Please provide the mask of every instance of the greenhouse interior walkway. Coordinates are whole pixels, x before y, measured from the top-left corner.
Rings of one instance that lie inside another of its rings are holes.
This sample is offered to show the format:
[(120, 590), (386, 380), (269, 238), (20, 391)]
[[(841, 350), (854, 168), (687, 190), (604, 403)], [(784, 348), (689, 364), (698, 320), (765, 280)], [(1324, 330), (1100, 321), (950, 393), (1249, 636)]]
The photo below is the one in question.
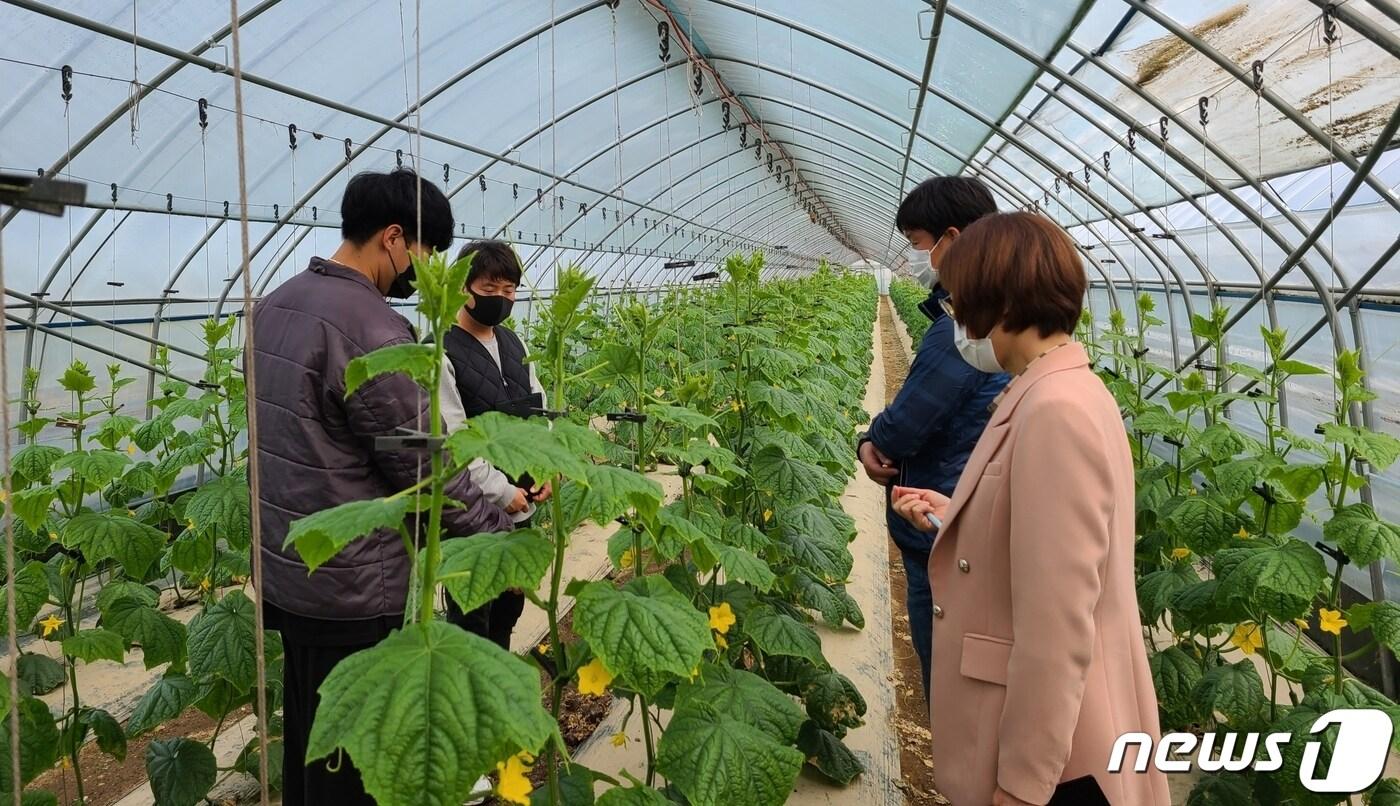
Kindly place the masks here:
[[(4, 405), (4, 685), (0, 692), (0, 799), (20, 804), (302, 803), (766, 806), (779, 803), (944, 804), (982, 772), (972, 753), (1002, 729), (1000, 704), (963, 732), (931, 728), (995, 685), (1006, 689), (1033, 639), (997, 632), (992, 606), (959, 636), (953, 706), (937, 714), (925, 646), (949, 606), (922, 516), (896, 511), (906, 481), (962, 506), (977, 487), (958, 480), (1003, 397), (967, 391), (1009, 367), (1006, 341), (969, 332), (977, 295), (951, 296), (974, 222), (1036, 221), (1073, 257), (1075, 341), (1121, 416), (1131, 466), (1133, 631), (1147, 711), (1142, 776), (1173, 768), (1160, 803), (1400, 803), (1400, 8), (1394, 0), (873, 0), (857, 3), (786, 0), (0, 0), (0, 392)], [(1229, 763), (1235, 737), (1285, 736), (1278, 759)], [(990, 764), (999, 802), (1026, 803), (1011, 750)], [(1080, 659), (1106, 639), (1087, 633), (1055, 650)], [(1106, 757), (1088, 783), (1122, 791)], [(1016, 289), (1046, 279), (1020, 265)], [(976, 575), (962, 553), (943, 570)], [(1171, 759), (1162, 734), (1186, 735)]]

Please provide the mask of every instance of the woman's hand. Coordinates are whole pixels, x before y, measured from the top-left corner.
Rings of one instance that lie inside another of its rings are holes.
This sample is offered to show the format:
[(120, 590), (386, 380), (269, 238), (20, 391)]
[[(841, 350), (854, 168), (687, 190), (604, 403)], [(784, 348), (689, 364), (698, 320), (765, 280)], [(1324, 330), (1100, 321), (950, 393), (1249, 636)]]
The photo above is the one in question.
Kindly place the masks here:
[(896, 513), (905, 519), (918, 530), (926, 532), (934, 532), (938, 529), (926, 517), (931, 514), (941, 522), (951, 500), (946, 496), (933, 490), (895, 486), (892, 491), (891, 504)]
[(1036, 805), (1020, 799), (998, 787), (995, 792), (991, 806), (1034, 806)]

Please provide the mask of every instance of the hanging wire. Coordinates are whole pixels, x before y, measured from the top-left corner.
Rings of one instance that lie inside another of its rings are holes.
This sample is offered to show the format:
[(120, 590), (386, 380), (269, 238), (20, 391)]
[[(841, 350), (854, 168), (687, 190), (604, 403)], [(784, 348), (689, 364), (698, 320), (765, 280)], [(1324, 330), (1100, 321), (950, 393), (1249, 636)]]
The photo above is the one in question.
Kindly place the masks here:
[[(620, 111), (620, 83), (617, 8), (613, 6), (610, 10), (611, 24), (611, 36), (614, 88), (612, 93), (616, 142), (616, 167), (618, 194), (623, 208), (620, 212), (625, 215), (626, 211), (623, 152), (623, 141)], [(628, 252), (624, 250), (622, 256), (622, 269), (624, 280), (624, 288), (630, 277)], [(663, 71), (663, 83), (665, 78)]]
[(131, 145), (136, 146), (140, 126), (139, 107), (142, 94), (142, 86), (139, 80), (139, 72), (138, 57), (139, 53), (138, 42), (137, 14), (138, 8), (137, 0), (132, 0), (132, 46), (133, 66), (132, 77), (129, 84), (129, 98), (130, 114), (129, 118)]
[[(10, 756), (10, 779), (13, 783), (12, 806), (22, 806), (22, 797), (20, 751), (20, 697), (18, 683), (18, 661), (19, 657), (16, 597), (16, 566), (13, 507), (9, 503), (12, 494), (11, 455), (10, 437), (11, 431), (7, 333), (8, 328), (0, 325), (0, 402), (0, 424), (5, 436), (0, 442), (0, 471), (3, 475), (0, 490), (4, 495), (5, 566), (6, 590), (5, 598), (8, 657), (13, 667), (7, 676), (8, 694), (10, 703), (8, 724)], [(3, 255), (3, 228), (0, 228), (0, 288), (6, 288)], [(8, 295), (0, 294), (0, 311), (7, 310)]]
[[(248, 441), (248, 475), (250, 495), (251, 563), (257, 606), (253, 608), (255, 627), (256, 704), (260, 805), (266, 806), (270, 803), (269, 781), (267, 699), (266, 693), (267, 682), (263, 609), (263, 585), (260, 510), (260, 484), (257, 458), (258, 434), (255, 361), (247, 361), (245, 367), (245, 401)], [(254, 344), (253, 290), (250, 272), (250, 234), (247, 210), (247, 179), (246, 156), (242, 109), (243, 102), (238, 0), (230, 0), (232, 69), (234, 91), (238, 189), (240, 205), (241, 269), (243, 291), (243, 320), (245, 345)]]

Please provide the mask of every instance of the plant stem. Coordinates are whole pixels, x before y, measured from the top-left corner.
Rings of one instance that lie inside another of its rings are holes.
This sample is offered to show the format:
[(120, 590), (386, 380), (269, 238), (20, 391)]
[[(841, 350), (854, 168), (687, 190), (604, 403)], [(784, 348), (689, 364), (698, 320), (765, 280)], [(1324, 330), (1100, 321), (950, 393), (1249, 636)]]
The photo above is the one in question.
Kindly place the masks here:
[[(1334, 692), (1340, 696), (1343, 692), (1343, 658), (1341, 650), (1341, 638), (1339, 634), (1333, 636), (1334, 682)], [(1338, 609), (1341, 579), (1345, 564), (1337, 560), (1333, 576), (1329, 600), (1330, 609)]]

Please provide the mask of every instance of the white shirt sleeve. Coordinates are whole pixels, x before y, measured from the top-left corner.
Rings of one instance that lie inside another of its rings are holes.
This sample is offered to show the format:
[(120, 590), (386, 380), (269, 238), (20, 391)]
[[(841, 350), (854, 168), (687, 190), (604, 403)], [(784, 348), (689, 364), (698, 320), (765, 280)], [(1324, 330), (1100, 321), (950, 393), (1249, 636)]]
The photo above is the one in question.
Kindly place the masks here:
[[(482, 458), (477, 457), (468, 466), (469, 477), (483, 492), (487, 499), (503, 509), (513, 501), (517, 489), (502, 472), (496, 469)], [(457, 387), (454, 368), (450, 360), (444, 355), (440, 383), (440, 409), (448, 434), (465, 426), (467, 420)]]

